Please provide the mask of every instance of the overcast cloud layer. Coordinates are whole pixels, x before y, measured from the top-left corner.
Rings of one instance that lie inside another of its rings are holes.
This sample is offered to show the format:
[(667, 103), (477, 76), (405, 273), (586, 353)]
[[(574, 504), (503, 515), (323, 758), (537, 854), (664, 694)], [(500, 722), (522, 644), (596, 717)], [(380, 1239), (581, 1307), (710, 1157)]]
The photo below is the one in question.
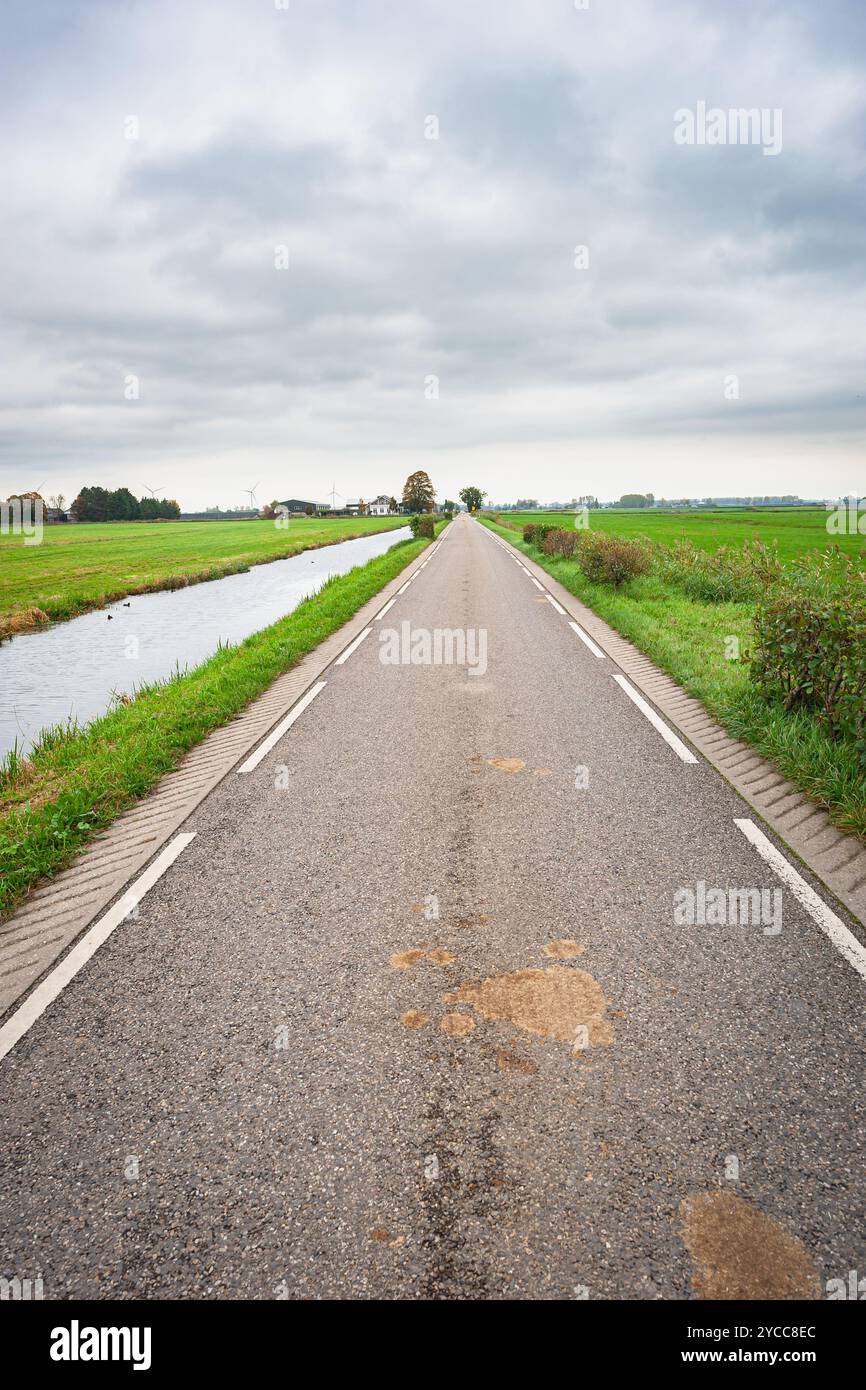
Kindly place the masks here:
[[(239, 504), (253, 483), (262, 498), (398, 492), (412, 468), (427, 467), (442, 498), (471, 481), (500, 499), (653, 490), (657, 496), (866, 492), (864, 454), (866, 6), (834, 0), (593, 0), (581, 11), (569, 0), (341, 0), (183, 0), (6, 1), (2, 12), (0, 106), (3, 264), (0, 407), (0, 493), (34, 485), (72, 497), (83, 483), (161, 487), (188, 507)], [(758, 145), (676, 145), (673, 113), (697, 106), (782, 109), (782, 152), (773, 158)], [(589, 268), (575, 268), (577, 245), (588, 247)], [(725, 399), (729, 377), (738, 377), (739, 399)]]

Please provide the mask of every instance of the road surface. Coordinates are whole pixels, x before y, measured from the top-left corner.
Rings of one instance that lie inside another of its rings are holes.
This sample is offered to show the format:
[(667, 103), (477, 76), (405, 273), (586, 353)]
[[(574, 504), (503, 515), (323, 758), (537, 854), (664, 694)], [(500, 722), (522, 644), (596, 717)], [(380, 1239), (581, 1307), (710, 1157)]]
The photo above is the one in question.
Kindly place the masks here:
[[(750, 810), (704, 760), (684, 761), (530, 576), (479, 523), (461, 516), (416, 578), (254, 770), (228, 776), (189, 820), (195, 837), (125, 921), (0, 1064), (0, 1275), (42, 1276), (46, 1298), (686, 1298), (718, 1294), (825, 1296), (826, 1282), (865, 1268), (864, 980), (742, 832)], [(716, 888), (782, 890), (781, 921), (705, 925), (677, 920), (676, 903)], [(419, 649), (436, 628), (486, 634), (486, 665), (384, 662), (398, 650), (406, 622)]]

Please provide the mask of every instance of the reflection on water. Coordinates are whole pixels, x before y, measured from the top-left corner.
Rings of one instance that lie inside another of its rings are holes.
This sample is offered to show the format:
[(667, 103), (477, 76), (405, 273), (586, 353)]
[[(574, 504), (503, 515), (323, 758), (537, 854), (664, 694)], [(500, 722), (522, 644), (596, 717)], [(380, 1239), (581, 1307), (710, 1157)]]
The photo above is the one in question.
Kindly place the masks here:
[(178, 668), (193, 668), (211, 656), (220, 644), (234, 644), (290, 612), (326, 580), (382, 554), (410, 535), (409, 528), (401, 528), (305, 552), (290, 558), (254, 567), (247, 572), (177, 590), (136, 596), (47, 629), (17, 636), (0, 645), (0, 756), (16, 745), (26, 751), (42, 728), (74, 718), (84, 725), (105, 712), (111, 706), (113, 693), (133, 693), (140, 685), (167, 678)]

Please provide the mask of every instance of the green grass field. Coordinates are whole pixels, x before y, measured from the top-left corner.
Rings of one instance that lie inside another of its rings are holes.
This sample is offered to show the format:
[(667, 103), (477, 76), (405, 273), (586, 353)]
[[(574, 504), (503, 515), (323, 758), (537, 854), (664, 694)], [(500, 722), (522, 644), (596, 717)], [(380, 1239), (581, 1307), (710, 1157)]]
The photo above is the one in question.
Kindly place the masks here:
[(40, 545), (25, 546), (20, 536), (0, 535), (0, 635), (33, 626), (42, 614), (53, 620), (62, 620), (129, 595), (218, 578), (307, 549), (407, 525), (406, 517), (321, 518), (290, 518), (284, 529), (270, 521), (136, 522), (45, 526)]
[[(549, 556), (523, 542), (521, 532), (484, 522), (536, 562), (666, 671), (734, 735), (774, 762), (783, 774), (826, 810), (835, 824), (866, 839), (866, 774), (855, 749), (848, 741), (833, 741), (813, 716), (804, 712), (793, 713), (760, 695), (749, 675), (755, 605), (749, 602), (705, 602), (693, 598), (655, 573), (633, 579), (617, 590), (609, 585), (590, 582), (573, 560)], [(829, 543), (821, 514), (803, 525), (790, 527), (798, 536), (788, 549), (789, 558), (808, 549), (822, 548)], [(592, 513), (592, 525), (598, 515), (608, 524), (603, 528), (616, 532), (621, 518), (629, 535), (651, 534), (652, 514), (614, 513)], [(690, 528), (686, 538), (712, 550), (712, 534), (721, 531), (715, 515), (687, 518)], [(739, 638), (740, 659), (728, 660), (729, 637)], [(762, 540), (771, 540), (776, 522), (767, 521)], [(735, 522), (731, 520), (731, 531), (715, 541), (733, 542)], [(658, 518), (660, 529), (673, 520), (663, 514)], [(696, 532), (702, 522), (710, 528), (701, 538)], [(504, 518), (513, 523), (516, 514), (505, 513)], [(526, 515), (529, 520), (539, 519), (539, 513)]]
[[(723, 545), (736, 546), (757, 537), (765, 544), (776, 543), (782, 561), (791, 561), (806, 553), (838, 542), (840, 548), (851, 553), (866, 552), (866, 536), (829, 535), (826, 526), (829, 513), (817, 508), (718, 509), (696, 512), (675, 512), (648, 510), (595, 510), (590, 513), (590, 528), (631, 538), (643, 536), (669, 545), (683, 539), (702, 549), (712, 551)], [(573, 528), (574, 512), (504, 512), (502, 520), (521, 526), (528, 523), (544, 523)]]

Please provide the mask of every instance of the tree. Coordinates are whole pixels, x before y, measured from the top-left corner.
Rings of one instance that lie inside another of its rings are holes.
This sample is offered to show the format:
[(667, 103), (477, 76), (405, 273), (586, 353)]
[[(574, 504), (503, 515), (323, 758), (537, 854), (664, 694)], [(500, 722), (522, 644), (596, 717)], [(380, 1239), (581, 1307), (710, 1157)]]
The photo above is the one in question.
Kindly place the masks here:
[(469, 511), (474, 512), (479, 510), (483, 504), (483, 500), (488, 494), (477, 487), (471, 486), (467, 486), (462, 489), (459, 494), (460, 500), (463, 501)]
[(63, 493), (58, 493), (49, 498), (50, 507), (62, 512), (65, 508), (65, 497)]
[(625, 494), (618, 501), (617, 506), (625, 508), (645, 508), (651, 504), (647, 496), (640, 494)]
[(367, 505), (364, 499), (360, 497), (358, 505), (358, 515), (361, 516), (366, 514), (367, 510)]
[(396, 497), (390, 497), (388, 505), (389, 505), (389, 511), (396, 513), (398, 510), (398, 503)]
[(455, 503), (449, 499), (447, 499), (442, 503), (441, 510), (444, 513), (453, 513), (455, 509)]
[(424, 470), (418, 470), (407, 478), (403, 492), (403, 504), (410, 513), (432, 512), (435, 500), (435, 491), (428, 475)]
[(102, 522), (107, 520), (110, 495), (106, 489), (98, 486), (82, 488), (72, 505), (71, 510), (79, 522)]
[(108, 494), (107, 515), (107, 520), (138, 520), (140, 515), (140, 503), (127, 488), (123, 487)]

